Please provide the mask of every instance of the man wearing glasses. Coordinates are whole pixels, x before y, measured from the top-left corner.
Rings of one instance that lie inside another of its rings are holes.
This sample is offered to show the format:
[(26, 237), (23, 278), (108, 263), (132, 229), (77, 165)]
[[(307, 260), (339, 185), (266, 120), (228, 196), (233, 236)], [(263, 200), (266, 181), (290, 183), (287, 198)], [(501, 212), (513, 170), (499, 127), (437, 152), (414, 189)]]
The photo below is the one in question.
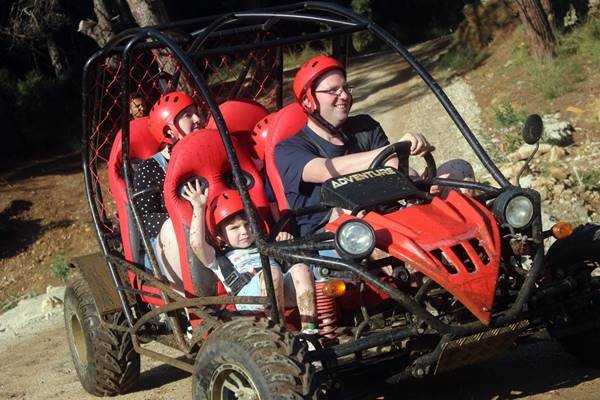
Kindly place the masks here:
[[(352, 87), (346, 82), (346, 71), (342, 64), (332, 57), (321, 55), (309, 60), (300, 68), (293, 82), (293, 88), (296, 99), (307, 112), (308, 122), (296, 135), (278, 144), (275, 151), (276, 164), (281, 176), (290, 209), (297, 209), (320, 204), (321, 184), (330, 178), (367, 169), (378, 154), (390, 143), (379, 123), (367, 115), (349, 116), (352, 103)], [(297, 221), (301, 236), (313, 233), (321, 226), (326, 212), (298, 217)], [(431, 147), (422, 134), (407, 134), (399, 141), (411, 141), (411, 155), (422, 156), (428, 153)], [(397, 166), (397, 159), (391, 159), (387, 165)]]

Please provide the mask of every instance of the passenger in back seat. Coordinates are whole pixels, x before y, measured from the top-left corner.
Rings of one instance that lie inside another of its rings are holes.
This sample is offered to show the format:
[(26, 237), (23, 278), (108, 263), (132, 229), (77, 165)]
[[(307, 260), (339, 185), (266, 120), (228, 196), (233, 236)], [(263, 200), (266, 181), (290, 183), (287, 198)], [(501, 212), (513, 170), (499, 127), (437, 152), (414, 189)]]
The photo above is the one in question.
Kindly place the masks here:
[[(264, 296), (266, 292), (265, 283), (262, 277), (260, 254), (255, 246), (252, 231), (245, 217), (243, 205), (239, 193), (234, 190), (227, 190), (213, 199), (210, 209), (206, 211), (208, 196), (208, 188), (202, 190), (198, 181), (194, 183), (188, 182), (184, 188), (183, 197), (192, 203), (193, 214), (190, 226), (190, 246), (197, 258), (217, 275), (230, 295), (249, 296)], [(316, 306), (314, 282), (307, 265), (299, 263), (292, 266), (287, 273), (283, 274), (280, 266), (274, 259), (269, 259), (279, 312), (283, 322), (283, 312), (286, 307), (297, 306), (301, 317), (302, 333), (309, 334), (316, 334)], [(218, 251), (208, 243), (206, 236), (206, 218), (211, 218), (214, 231), (210, 233), (214, 239), (220, 242), (222, 249)], [(239, 311), (251, 311), (260, 310), (261, 305), (235, 305)], [(292, 239), (289, 234), (282, 232), (277, 240)]]
[[(353, 102), (352, 87), (347, 83), (345, 68), (340, 62), (329, 56), (320, 55), (306, 62), (299, 70), (293, 82), (293, 88), (296, 99), (308, 114), (308, 122), (297, 134), (278, 144), (275, 150), (276, 165), (281, 176), (288, 204), (291, 210), (317, 205), (320, 201), (321, 184), (330, 178), (367, 169), (379, 153), (390, 144), (388, 139), (380, 125), (368, 115), (348, 116)], [(438, 169), (451, 179), (473, 180), (473, 170), (467, 162), (462, 160), (452, 160), (450, 165), (443, 165)], [(314, 233), (320, 227), (327, 216), (327, 211), (298, 217), (297, 221), (301, 236)], [(409, 141), (411, 145), (410, 156), (424, 156), (432, 149), (423, 134), (405, 134), (399, 141)], [(397, 159), (391, 159), (388, 164), (397, 166)]]
[[(141, 213), (144, 227), (151, 240), (154, 251), (162, 271), (173, 284), (175, 288), (183, 288), (181, 280), (181, 271), (177, 243), (172, 223), (167, 212), (163, 195), (163, 188), (166, 170), (172, 147), (182, 138), (201, 127), (201, 120), (194, 100), (184, 92), (171, 92), (160, 97), (150, 110), (148, 126), (151, 133), (163, 146), (162, 150), (150, 158), (143, 161), (136, 170), (133, 181), (134, 193), (141, 193), (135, 197), (135, 203)], [(145, 264), (149, 269), (149, 260), (146, 255)]]
[(129, 108), (129, 112), (132, 119), (136, 119), (144, 117), (146, 112), (146, 108), (144, 100), (141, 94), (136, 93), (130, 97)]

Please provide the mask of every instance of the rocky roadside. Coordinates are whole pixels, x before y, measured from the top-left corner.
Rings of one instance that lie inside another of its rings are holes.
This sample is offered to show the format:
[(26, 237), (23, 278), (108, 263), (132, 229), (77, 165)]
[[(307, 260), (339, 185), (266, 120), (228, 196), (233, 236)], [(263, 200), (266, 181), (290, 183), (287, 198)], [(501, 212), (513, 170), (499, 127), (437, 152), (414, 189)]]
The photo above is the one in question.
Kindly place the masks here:
[(8, 347), (10, 342), (29, 335), (41, 329), (51, 322), (62, 317), (63, 313), (63, 303), (64, 287), (58, 287), (48, 286), (45, 294), (20, 300), (17, 306), (0, 315), (0, 351), (4, 350)]
[[(577, 130), (567, 121), (561, 120), (559, 114), (543, 115), (544, 125), (544, 132), (539, 148), (531, 161), (523, 172), (519, 181), (522, 187), (533, 188), (540, 193), (543, 209), (552, 221), (559, 220), (569, 221), (575, 225), (589, 223), (600, 223), (600, 169), (596, 163), (600, 158), (600, 142), (590, 141), (575, 143), (573, 133)], [(535, 149), (535, 146), (524, 144), (515, 151), (507, 156), (505, 162), (498, 164), (502, 173), (513, 182)]]

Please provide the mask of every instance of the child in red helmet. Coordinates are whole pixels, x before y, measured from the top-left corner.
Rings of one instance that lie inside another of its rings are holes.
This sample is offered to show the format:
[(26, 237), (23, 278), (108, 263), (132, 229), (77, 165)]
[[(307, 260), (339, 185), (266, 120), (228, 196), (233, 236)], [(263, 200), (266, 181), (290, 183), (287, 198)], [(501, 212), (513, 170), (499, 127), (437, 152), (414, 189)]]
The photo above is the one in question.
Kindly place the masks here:
[[(213, 199), (210, 209), (206, 210), (208, 195), (208, 188), (202, 190), (198, 181), (194, 183), (188, 182), (183, 191), (183, 197), (192, 203), (193, 214), (190, 226), (190, 247), (199, 260), (216, 274), (223, 283), (229, 295), (250, 296), (266, 296), (266, 290), (261, 268), (260, 255), (255, 247), (253, 235), (244, 213), (243, 205), (238, 192), (234, 190), (228, 190)], [(297, 305), (301, 318), (302, 332), (306, 334), (316, 334), (316, 308), (313, 276), (307, 266), (301, 263), (293, 265), (287, 273), (283, 274), (279, 265), (275, 260), (269, 259), (278, 308), (283, 322), (283, 312), (286, 307)], [(206, 221), (208, 217), (212, 236), (223, 245), (224, 249), (221, 256), (206, 240)], [(260, 309), (261, 305), (235, 305), (241, 311), (252, 311)], [(292, 237), (283, 231), (276, 240), (286, 240)]]
[[(133, 199), (141, 215), (144, 227), (150, 238), (154, 252), (162, 272), (173, 284), (174, 289), (183, 290), (183, 284), (181, 280), (181, 270), (176, 239), (172, 223), (167, 212), (163, 195), (163, 188), (166, 170), (172, 147), (180, 139), (201, 127), (196, 105), (192, 97), (183, 92), (171, 92), (160, 97), (150, 110), (148, 126), (150, 132), (163, 146), (160, 152), (142, 162), (137, 168), (133, 178), (134, 193), (140, 193)], [(144, 264), (149, 268), (149, 260), (147, 255)]]

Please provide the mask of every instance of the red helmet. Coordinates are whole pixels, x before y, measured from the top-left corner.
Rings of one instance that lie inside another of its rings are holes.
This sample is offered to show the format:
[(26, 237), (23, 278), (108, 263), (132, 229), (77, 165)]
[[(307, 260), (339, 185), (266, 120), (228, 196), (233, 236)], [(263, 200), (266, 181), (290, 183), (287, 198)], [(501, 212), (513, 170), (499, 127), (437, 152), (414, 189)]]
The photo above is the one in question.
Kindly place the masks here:
[(228, 189), (221, 193), (212, 200), (209, 214), (207, 219), (209, 223), (208, 226), (210, 232), (215, 238), (218, 234), (218, 229), (219, 224), (231, 216), (244, 210), (244, 209), (241, 197), (236, 190)]
[(157, 102), (153, 105), (149, 113), (149, 118), (148, 127), (152, 135), (161, 143), (174, 144), (175, 140), (165, 135), (165, 129), (168, 128), (176, 135), (181, 138), (180, 132), (174, 122), (177, 115), (187, 107), (195, 103), (192, 97), (185, 93), (180, 91), (171, 92), (161, 96)]
[(270, 120), (275, 117), (275, 113), (269, 115), (258, 121), (254, 127), (253, 131), (251, 132), (250, 141), (255, 153), (257, 158), (264, 161), (265, 157), (265, 151), (268, 135), (268, 129)]
[(293, 90), (297, 101), (302, 105), (303, 98), (306, 95), (310, 103), (310, 111), (315, 112), (317, 107), (312, 88), (315, 81), (325, 73), (335, 69), (341, 70), (345, 75), (345, 68), (339, 61), (332, 57), (323, 55), (314, 57), (303, 64), (298, 71), (293, 82)]

